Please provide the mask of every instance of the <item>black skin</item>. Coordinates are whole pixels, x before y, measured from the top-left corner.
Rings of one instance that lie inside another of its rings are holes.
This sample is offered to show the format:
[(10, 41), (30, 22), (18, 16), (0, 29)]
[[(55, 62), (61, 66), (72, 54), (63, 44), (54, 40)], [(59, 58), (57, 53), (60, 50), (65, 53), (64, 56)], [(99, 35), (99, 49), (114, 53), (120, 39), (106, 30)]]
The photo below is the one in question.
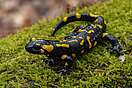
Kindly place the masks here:
[[(102, 40), (110, 42), (112, 46), (111, 49), (111, 51), (117, 53), (118, 57), (119, 56), (122, 54), (121, 51), (122, 48), (118, 41), (111, 35), (107, 34), (105, 28), (106, 30), (106, 25), (104, 22), (104, 18), (100, 16), (96, 16), (85, 14), (78, 14), (67, 17), (66, 17), (55, 26), (52, 31), (51, 36), (54, 36), (57, 31), (62, 27), (71, 22), (78, 21), (86, 21), (90, 23), (87, 26), (83, 27), (84, 26), (79, 26), (69, 33), (69, 35), (65, 36), (62, 41), (58, 41), (41, 39), (32, 40), (31, 38), (30, 42), (25, 47), (28, 52), (35, 54), (42, 54), (47, 56), (48, 57), (45, 62), (50, 66), (58, 67), (57, 68), (57, 72), (65, 74), (70, 73), (73, 69), (75, 65), (76, 60), (82, 56), (83, 54), (87, 52), (91, 49), (95, 47), (98, 42), (102, 41)], [(67, 62), (67, 67), (66, 65)]]

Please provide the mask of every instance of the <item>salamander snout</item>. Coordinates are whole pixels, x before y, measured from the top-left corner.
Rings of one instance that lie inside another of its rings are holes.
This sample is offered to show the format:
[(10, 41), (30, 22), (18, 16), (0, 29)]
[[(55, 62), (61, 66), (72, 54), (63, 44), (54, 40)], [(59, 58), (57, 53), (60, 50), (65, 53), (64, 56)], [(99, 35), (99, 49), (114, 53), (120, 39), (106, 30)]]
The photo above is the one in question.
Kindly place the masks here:
[(43, 46), (48, 44), (48, 41), (46, 41), (42, 39), (39, 39), (35, 40), (31, 40), (27, 43), (25, 47), (26, 51), (30, 52), (28, 53), (39, 54), (45, 54), (46, 52), (43, 48)]

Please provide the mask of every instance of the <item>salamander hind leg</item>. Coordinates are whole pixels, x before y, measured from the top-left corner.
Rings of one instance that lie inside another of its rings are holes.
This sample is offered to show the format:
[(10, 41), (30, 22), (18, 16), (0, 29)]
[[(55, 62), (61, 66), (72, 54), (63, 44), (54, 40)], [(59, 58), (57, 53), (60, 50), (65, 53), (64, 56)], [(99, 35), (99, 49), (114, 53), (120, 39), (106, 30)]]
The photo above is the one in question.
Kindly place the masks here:
[(102, 37), (104, 37), (102, 38), (110, 42), (112, 46), (110, 52), (112, 53), (116, 53), (119, 57), (120, 62), (123, 63), (125, 59), (124, 54), (122, 52), (122, 46), (119, 44), (118, 40), (116, 40), (113, 36), (108, 34), (109, 33), (103, 33)]

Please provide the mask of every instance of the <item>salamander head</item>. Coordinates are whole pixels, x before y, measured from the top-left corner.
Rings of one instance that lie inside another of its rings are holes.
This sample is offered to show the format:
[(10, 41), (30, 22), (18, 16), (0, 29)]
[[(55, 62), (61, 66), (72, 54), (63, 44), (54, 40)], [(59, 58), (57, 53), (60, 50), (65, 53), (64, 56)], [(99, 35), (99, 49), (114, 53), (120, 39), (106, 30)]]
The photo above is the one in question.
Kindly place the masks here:
[(43, 54), (47, 55), (51, 53), (50, 52), (54, 49), (54, 47), (48, 40), (40, 39), (33, 39), (33, 37), (30, 41), (29, 43), (28, 41), (28, 43), (25, 47), (26, 50), (31, 53), (36, 54)]

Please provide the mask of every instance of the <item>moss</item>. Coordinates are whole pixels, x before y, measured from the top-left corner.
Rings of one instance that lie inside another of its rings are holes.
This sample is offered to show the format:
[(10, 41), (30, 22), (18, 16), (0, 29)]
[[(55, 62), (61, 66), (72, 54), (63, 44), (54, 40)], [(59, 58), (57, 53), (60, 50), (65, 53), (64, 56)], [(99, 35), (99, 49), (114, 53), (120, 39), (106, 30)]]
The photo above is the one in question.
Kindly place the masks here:
[[(51, 22), (45, 21), (41, 21), (31, 27), (25, 28), (25, 30), (14, 35), (11, 35), (7, 37), (0, 40), (0, 86), (3, 87), (37, 87), (35, 88), (42, 87), (46, 87), (51, 88), (49, 87), (61, 88), (65, 87), (66, 88), (71, 88), (76, 87), (83, 88), (88, 87), (86, 88), (93, 87), (104, 87), (108, 88), (117, 87), (131, 87), (132, 85), (132, 71), (131, 73), (132, 65), (132, 56), (130, 55), (132, 48), (132, 15), (132, 4), (131, 0), (110, 0), (103, 3), (100, 3), (93, 6), (89, 8), (86, 7), (82, 9), (78, 9), (78, 12), (85, 13), (91, 12), (92, 13), (96, 13), (103, 16), (105, 19), (107, 23), (107, 31), (116, 37), (122, 45), (124, 49), (129, 50), (129, 52), (126, 52), (125, 57), (126, 55), (126, 60), (124, 64), (122, 66), (115, 55), (111, 55), (104, 44), (98, 46), (89, 53), (88, 54), (83, 56), (78, 62), (77, 60), (77, 69), (69, 75), (63, 76), (60, 75), (51, 70), (43, 61), (46, 57), (41, 55), (37, 55), (29, 54), (29, 53), (25, 51), (24, 47), (27, 41), (33, 36), (42, 37), (46, 39), (55, 39), (53, 38), (47, 38), (50, 33), (52, 28), (62, 17), (57, 17), (56, 19), (49, 21)], [(78, 25), (84, 25), (87, 23), (83, 22), (76, 22), (68, 25), (62, 28), (57, 34), (57, 38), (56, 39), (58, 39), (74, 28)]]

